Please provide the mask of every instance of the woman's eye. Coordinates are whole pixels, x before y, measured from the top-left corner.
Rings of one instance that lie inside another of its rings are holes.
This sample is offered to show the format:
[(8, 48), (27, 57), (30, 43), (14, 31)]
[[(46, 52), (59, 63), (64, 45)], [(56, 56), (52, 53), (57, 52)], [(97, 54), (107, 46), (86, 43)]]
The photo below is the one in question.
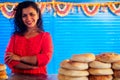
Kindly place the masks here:
[(36, 14), (30, 13), (30, 16), (34, 16)]
[(26, 17), (28, 15), (22, 15), (22, 17)]

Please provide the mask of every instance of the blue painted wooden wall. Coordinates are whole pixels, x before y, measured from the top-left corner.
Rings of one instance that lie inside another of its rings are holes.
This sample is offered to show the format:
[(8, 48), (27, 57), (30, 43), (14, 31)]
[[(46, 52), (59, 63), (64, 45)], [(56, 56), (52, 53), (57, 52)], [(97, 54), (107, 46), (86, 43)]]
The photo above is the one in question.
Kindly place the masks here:
[[(57, 74), (60, 66), (60, 62), (65, 59), (69, 59), (73, 54), (79, 54), (91, 52), (95, 54), (99, 54), (102, 52), (115, 52), (120, 53), (120, 16), (117, 16), (111, 13), (108, 8), (107, 12), (103, 13), (104, 12), (98, 12), (95, 16), (91, 17), (86, 16), (81, 9), (80, 13), (77, 12), (77, 9), (74, 13), (70, 12), (67, 16), (64, 17), (56, 16), (53, 15), (53, 12), (45, 12), (43, 15), (43, 19), (44, 27), (46, 31), (50, 32), (53, 39), (54, 49), (53, 57), (51, 61), (48, 65), (48, 73), (51, 74)], [(12, 31), (13, 24), (12, 23), (12, 19), (8, 19), (2, 15), (1, 11), (0, 14), (0, 55), (0, 63), (4, 63), (4, 52), (10, 36)], [(7, 70), (8, 73), (10, 73), (9, 67)]]

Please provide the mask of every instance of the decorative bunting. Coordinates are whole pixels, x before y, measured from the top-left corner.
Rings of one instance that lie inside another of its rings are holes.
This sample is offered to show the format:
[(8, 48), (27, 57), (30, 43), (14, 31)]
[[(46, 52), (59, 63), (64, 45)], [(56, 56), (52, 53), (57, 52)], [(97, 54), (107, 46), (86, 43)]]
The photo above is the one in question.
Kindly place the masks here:
[(108, 11), (107, 8), (108, 10), (107, 4), (103, 3), (105, 4), (101, 4), (99, 11), (99, 12), (103, 12), (104, 13)]
[(15, 13), (14, 9), (16, 6), (16, 4), (6, 3), (2, 6), (1, 5), (1, 10), (3, 15), (8, 18), (13, 18)]
[[(38, 4), (38, 8), (39, 7), (42, 14), (46, 11), (44, 10), (47, 10), (47, 12), (51, 12), (53, 9), (53, 13), (51, 13), (55, 16), (58, 15), (62, 17), (68, 15), (71, 9), (72, 14), (73, 13), (77, 12), (75, 11), (75, 7), (73, 6), (77, 6), (78, 8), (78, 13), (80, 13), (81, 9), (82, 9), (84, 13), (88, 16), (93, 16), (97, 14), (99, 12), (97, 11), (102, 12), (106, 12), (108, 7), (111, 11), (112, 12), (118, 16), (120, 16), (120, 2), (116, 2), (102, 3), (82, 3), (84, 4), (80, 3), (72, 3), (62, 2), (58, 2), (52, 1), (54, 2), (35, 2)], [(11, 3), (7, 2), (5, 3), (0, 3), (0, 9), (3, 15), (8, 18), (13, 18), (15, 13), (14, 8), (19, 4), (17, 3)]]
[(74, 13), (75, 12), (75, 8), (73, 7), (72, 6), (72, 11), (70, 12)]
[(48, 3), (46, 6), (48, 12), (51, 12), (52, 10), (52, 5)]
[(80, 6), (78, 6), (78, 13), (80, 13)]
[(84, 12), (87, 16), (93, 16), (98, 12), (100, 5), (101, 4), (83, 4), (81, 5)]
[(99, 12), (103, 12), (103, 13), (107, 12), (107, 7), (103, 6), (105, 7), (100, 7), (100, 8)]
[(68, 15), (68, 14), (72, 7), (72, 4), (70, 3), (55, 3), (55, 5), (53, 5), (53, 7), (57, 14), (62, 17)]
[(115, 14), (118, 15), (120, 15), (120, 2), (117, 2), (113, 3), (108, 3), (108, 5), (109, 9)]
[(46, 8), (46, 3), (44, 2), (40, 2), (42, 3), (37, 3), (39, 8), (40, 8), (41, 14), (43, 14)]
[(0, 2), (0, 9), (3, 5), (2, 2), (1, 4)]

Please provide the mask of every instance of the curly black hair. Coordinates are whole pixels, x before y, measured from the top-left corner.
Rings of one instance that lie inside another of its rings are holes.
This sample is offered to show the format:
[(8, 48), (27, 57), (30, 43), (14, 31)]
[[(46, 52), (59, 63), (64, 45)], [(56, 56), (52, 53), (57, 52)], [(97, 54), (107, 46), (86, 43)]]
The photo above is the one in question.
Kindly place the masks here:
[(21, 35), (25, 35), (24, 34), (27, 30), (27, 28), (25, 24), (23, 23), (22, 18), (22, 10), (25, 8), (29, 7), (33, 7), (39, 15), (39, 18), (37, 22), (37, 25), (40, 30), (40, 31), (44, 31), (42, 22), (42, 18), (40, 10), (38, 7), (38, 6), (35, 2), (31, 1), (25, 1), (20, 3), (16, 6), (15, 10), (14, 23), (14, 34), (16, 34), (16, 33)]

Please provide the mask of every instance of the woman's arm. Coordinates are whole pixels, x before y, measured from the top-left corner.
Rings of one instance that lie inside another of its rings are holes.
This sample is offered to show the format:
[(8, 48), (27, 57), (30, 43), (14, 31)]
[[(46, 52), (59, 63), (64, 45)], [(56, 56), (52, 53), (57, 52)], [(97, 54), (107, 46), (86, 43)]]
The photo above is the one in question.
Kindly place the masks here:
[(35, 56), (23, 56), (25, 57), (21, 57), (20, 60), (21, 62), (32, 65), (37, 66), (37, 57)]
[(23, 63), (27, 63), (33, 65), (37, 65), (41, 66), (42, 65), (46, 65), (50, 60), (52, 56), (53, 50), (53, 46), (51, 37), (49, 33), (45, 33), (44, 38), (41, 40), (43, 40), (42, 43), (42, 50), (40, 54), (32, 56), (27, 56), (21, 57), (20, 61), (25, 62)]
[[(38, 67), (30, 64), (27, 64), (23, 62), (21, 62), (21, 57), (12, 53), (13, 52), (7, 52), (5, 58), (5, 63), (8, 63), (9, 64), (15, 61), (16, 61), (20, 62), (18, 64), (14, 66), (14, 68), (23, 69), (34, 69)], [(29, 56), (29, 58), (30, 58), (30, 57)], [(32, 58), (32, 60), (33, 60), (33, 59)]]
[(20, 62), (20, 63), (14, 66), (14, 68), (19, 69), (34, 69), (39, 67), (35, 66), (34, 66), (26, 64)]
[(47, 64), (49, 64), (47, 63), (51, 60), (53, 51), (53, 46), (52, 39), (49, 33), (46, 32), (44, 37), (42, 45), (42, 49), (40, 53), (40, 54), (37, 55), (37, 62), (38, 66), (43, 66)]

